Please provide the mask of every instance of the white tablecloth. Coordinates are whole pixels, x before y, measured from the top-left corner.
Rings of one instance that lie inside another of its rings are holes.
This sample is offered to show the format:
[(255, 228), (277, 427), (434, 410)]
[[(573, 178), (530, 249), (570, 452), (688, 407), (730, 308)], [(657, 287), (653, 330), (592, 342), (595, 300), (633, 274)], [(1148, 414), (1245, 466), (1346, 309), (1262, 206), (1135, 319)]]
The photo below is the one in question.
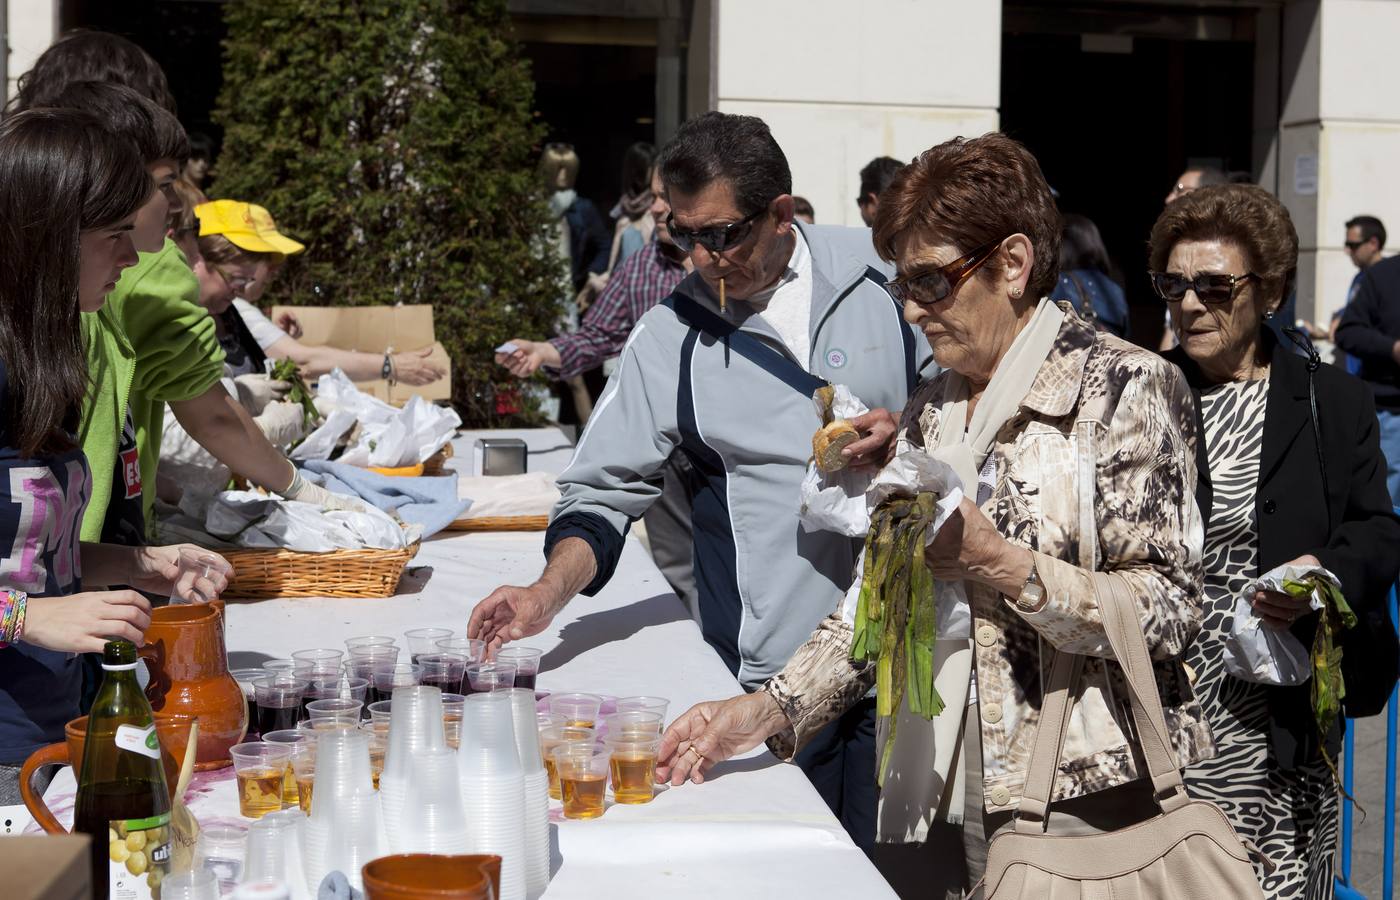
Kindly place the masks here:
[[(895, 895), (833, 817), (800, 771), (762, 750), (716, 767), (706, 784), (664, 790), (647, 806), (611, 806), (600, 820), (578, 822), (559, 819), (555, 802), (559, 855), (546, 898), (619, 898), (726, 897), (879, 898)], [(549, 691), (580, 690), (614, 695), (645, 694), (669, 697), (672, 718), (697, 701), (732, 696), (739, 688), (637, 541), (629, 539), (615, 576), (598, 597), (577, 597), (546, 632), (523, 642), (546, 651), (538, 686)], [(458, 533), (425, 542), (398, 595), (388, 600), (278, 600), (228, 604), (227, 638), (232, 665), (242, 667), (311, 647), (339, 647), (347, 636), (375, 634), (400, 635), (409, 628), (438, 624), (462, 633), (472, 606), (499, 583), (529, 584), (542, 568), (542, 533)], [(237, 816), (230, 770), (199, 776), (192, 788), (191, 808), (202, 822)], [(73, 780), (65, 769), (48, 791), (49, 804), (63, 819), (71, 816)], [(527, 438), (533, 447), (549, 437), (538, 430)]]

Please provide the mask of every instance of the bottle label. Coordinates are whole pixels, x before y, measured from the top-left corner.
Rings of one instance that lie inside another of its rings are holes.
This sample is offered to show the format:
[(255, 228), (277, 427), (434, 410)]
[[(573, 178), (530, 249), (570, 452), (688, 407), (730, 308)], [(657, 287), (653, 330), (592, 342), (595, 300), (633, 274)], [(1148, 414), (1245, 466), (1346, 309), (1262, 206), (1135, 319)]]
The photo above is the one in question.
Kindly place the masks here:
[(137, 820), (113, 820), (109, 822), (109, 900), (160, 900), (160, 884), (169, 873), (171, 856), (170, 830), (170, 813)]
[(115, 741), (118, 748), (134, 752), (156, 760), (160, 760), (160, 747), (154, 723), (143, 728), (125, 724), (117, 726)]

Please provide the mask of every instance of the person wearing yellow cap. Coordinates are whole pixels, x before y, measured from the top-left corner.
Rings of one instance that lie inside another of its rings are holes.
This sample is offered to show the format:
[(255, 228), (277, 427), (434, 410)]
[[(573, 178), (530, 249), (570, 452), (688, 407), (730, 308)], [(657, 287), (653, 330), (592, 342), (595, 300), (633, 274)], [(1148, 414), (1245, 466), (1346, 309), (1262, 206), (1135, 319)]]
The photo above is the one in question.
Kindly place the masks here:
[(309, 381), (338, 368), (353, 380), (362, 381), (384, 377), (413, 386), (432, 383), (445, 375), (441, 367), (427, 358), (432, 349), (382, 354), (303, 344), (271, 321), (254, 305), (287, 256), (301, 252), (305, 246), (281, 233), (269, 211), (260, 206), (236, 200), (218, 200), (198, 205), (193, 212), (199, 219), (198, 255), (193, 268), (200, 282), (201, 302), (217, 322), (219, 341), (226, 354), (226, 371), (234, 376), (264, 371), (264, 359), (292, 359)]

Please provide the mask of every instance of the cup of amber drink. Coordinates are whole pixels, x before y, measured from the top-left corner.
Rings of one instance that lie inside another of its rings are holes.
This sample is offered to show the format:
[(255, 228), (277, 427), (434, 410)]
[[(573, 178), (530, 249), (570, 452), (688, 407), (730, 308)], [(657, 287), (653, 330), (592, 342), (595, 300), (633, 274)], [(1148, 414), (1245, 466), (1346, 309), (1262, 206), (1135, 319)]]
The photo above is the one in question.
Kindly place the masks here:
[(549, 781), (548, 795), (553, 799), (561, 799), (559, 776), (552, 751), (559, 746), (570, 743), (584, 744), (590, 748), (594, 745), (595, 733), (593, 729), (573, 727), (562, 725), (551, 725), (540, 730), (539, 734), (541, 751)]
[(380, 778), (384, 768), (386, 750), (388, 745), (390, 722), (386, 719), (360, 723), (359, 729), (369, 736), (369, 753), (372, 783), (375, 790), (380, 788)]
[(577, 727), (594, 728), (596, 725), (602, 700), (598, 695), (580, 693), (553, 694), (550, 698), (549, 712), (564, 715), (566, 725)]
[(571, 819), (588, 819), (600, 817), (604, 811), (604, 800), (609, 772), (609, 755), (606, 751), (600, 752), (590, 743), (565, 743), (555, 747), (551, 752), (558, 775), (564, 816)]
[(634, 739), (644, 740), (660, 736), (662, 729), (661, 714), (641, 711), (627, 711), (602, 717), (602, 735), (605, 740), (617, 739), (621, 740)]
[(284, 778), (290, 763), (291, 751), (287, 746), (271, 743), (254, 742), (235, 745), (230, 750), (238, 786), (240, 814), (249, 818), (258, 818), (282, 808)]
[(313, 731), (304, 742), (296, 747), (292, 755), (290, 765), (296, 787), (297, 805), (302, 813), (309, 815), (311, 809), (316, 767), (316, 745), (315, 734)]
[(650, 802), (654, 795), (655, 772), (660, 741), (659, 736), (646, 739), (625, 737), (621, 739), (610, 738), (605, 742), (608, 751), (611, 781), (615, 802), (623, 804), (641, 804)]

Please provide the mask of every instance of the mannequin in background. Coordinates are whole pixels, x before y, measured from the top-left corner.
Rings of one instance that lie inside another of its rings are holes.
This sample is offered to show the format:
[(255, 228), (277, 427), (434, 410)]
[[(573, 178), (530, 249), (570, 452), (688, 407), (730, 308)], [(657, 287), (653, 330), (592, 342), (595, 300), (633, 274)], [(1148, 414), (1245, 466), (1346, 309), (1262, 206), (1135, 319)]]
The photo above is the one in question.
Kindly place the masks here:
[[(607, 268), (611, 244), (603, 218), (591, 201), (579, 197), (574, 189), (581, 161), (570, 144), (551, 143), (546, 146), (540, 162), (539, 174), (547, 192), (550, 210), (555, 218), (556, 241), (559, 254), (569, 268), (572, 292), (566, 300), (564, 317), (559, 331), (567, 333), (577, 330), (581, 311), (576, 300), (587, 284), (590, 274), (602, 274)], [(585, 423), (592, 410), (592, 400), (582, 375), (566, 380), (579, 425)]]

